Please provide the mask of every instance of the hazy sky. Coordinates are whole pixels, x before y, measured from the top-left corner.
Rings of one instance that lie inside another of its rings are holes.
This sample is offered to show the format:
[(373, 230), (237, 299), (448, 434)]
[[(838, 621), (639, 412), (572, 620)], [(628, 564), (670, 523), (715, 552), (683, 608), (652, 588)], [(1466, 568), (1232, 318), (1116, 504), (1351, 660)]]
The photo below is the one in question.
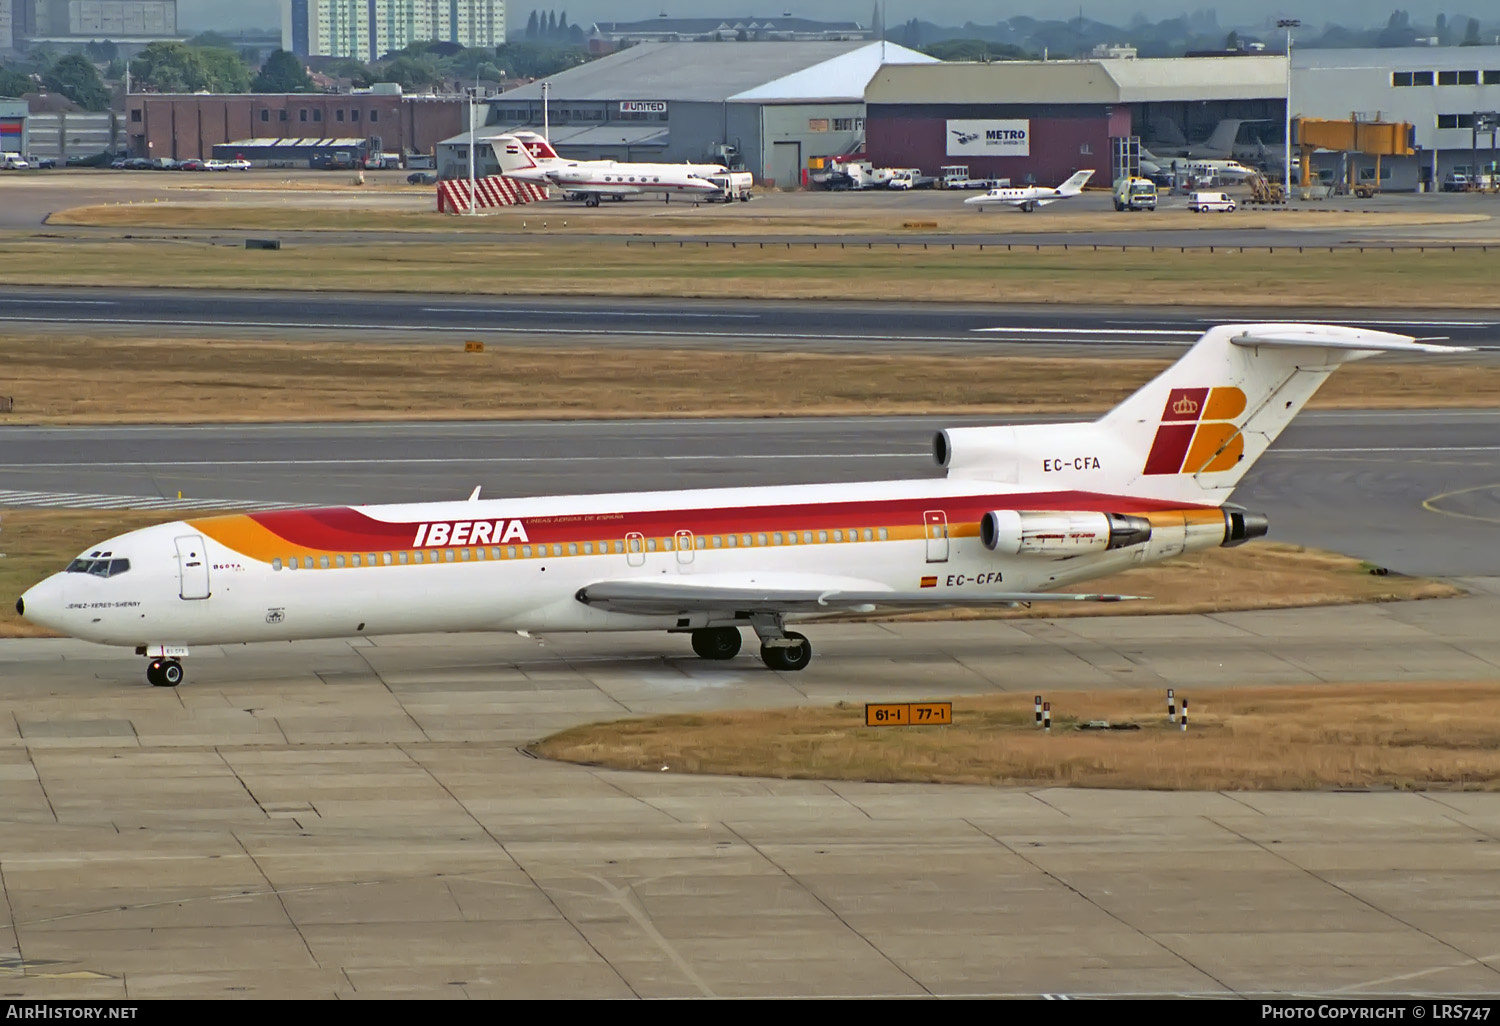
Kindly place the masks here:
[[(1438, 10), (1500, 20), (1500, 0), (1375, 0), (1274, 0), (1265, 7), (1212, 0), (1194, 3), (1177, 0), (1087, 0), (1084, 4), (1035, 0), (999, 3), (988, 0), (932, 0), (889, 2), (885, 5), (887, 24), (897, 24), (915, 17), (941, 24), (959, 25), (968, 20), (988, 24), (1017, 15), (1048, 18), (1076, 16), (1079, 9), (1090, 19), (1124, 25), (1137, 11), (1154, 20), (1201, 8), (1216, 8), (1221, 25), (1251, 25), (1272, 16), (1297, 17), (1310, 24), (1331, 20), (1357, 27), (1383, 21), (1396, 6), (1409, 11), (1415, 21), (1431, 21)], [(607, 0), (574, 0), (564, 3), (509, 0), (506, 14), (511, 25), (523, 24), (532, 9), (565, 11), (570, 22), (585, 23), (598, 19), (633, 20), (654, 17), (664, 10), (672, 16), (776, 16), (784, 11), (821, 20), (851, 20), (867, 23), (873, 7), (871, 0), (783, 0), (779, 2), (744, 2), (740, 0)], [(179, 24), (187, 31), (279, 26), (284, 0), (178, 0)]]

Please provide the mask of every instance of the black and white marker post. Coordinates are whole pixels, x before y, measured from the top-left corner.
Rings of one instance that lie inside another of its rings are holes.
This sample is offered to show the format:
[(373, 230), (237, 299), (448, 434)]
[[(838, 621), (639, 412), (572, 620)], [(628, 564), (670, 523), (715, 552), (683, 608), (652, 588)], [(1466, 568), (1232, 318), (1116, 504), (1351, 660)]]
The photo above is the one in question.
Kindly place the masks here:
[(1180, 730), (1185, 733), (1188, 728), (1188, 702), (1185, 697), (1182, 702), (1182, 708), (1180, 724)]
[(1170, 687), (1167, 691), (1167, 704), (1169, 716), (1169, 722), (1175, 725), (1176, 719), (1175, 692)]
[(1034, 696), (1034, 707), (1035, 725), (1038, 729), (1042, 727), (1042, 720), (1043, 704), (1041, 695)]
[(1043, 726), (1044, 732), (1050, 733), (1051, 725), (1051, 715), (1050, 702), (1043, 703)]

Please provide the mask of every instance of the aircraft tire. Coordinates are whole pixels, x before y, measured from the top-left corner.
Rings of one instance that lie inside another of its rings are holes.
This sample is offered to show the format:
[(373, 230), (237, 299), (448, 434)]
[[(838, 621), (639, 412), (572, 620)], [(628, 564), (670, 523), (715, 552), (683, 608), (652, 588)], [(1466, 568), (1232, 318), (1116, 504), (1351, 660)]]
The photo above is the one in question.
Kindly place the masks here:
[(761, 656), (767, 667), (773, 670), (792, 672), (803, 670), (810, 663), (812, 652), (811, 646), (805, 636), (795, 632), (786, 632), (786, 638), (801, 642), (795, 647), (774, 647), (762, 645)]
[(184, 672), (181, 663), (174, 659), (169, 660), (153, 659), (148, 665), (146, 674), (148, 683), (156, 687), (176, 687), (184, 679)]
[(739, 629), (731, 626), (699, 629), (691, 632), (691, 642), (695, 654), (702, 658), (712, 660), (725, 660), (733, 658), (741, 650), (742, 638)]

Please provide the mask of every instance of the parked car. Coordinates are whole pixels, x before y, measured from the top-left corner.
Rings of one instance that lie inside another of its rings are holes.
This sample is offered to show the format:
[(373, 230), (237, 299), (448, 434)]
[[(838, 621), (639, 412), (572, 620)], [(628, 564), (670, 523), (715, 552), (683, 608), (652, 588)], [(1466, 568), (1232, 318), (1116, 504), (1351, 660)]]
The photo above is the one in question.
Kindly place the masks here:
[(249, 160), (242, 158), (239, 158), (225, 162), (225, 170), (233, 170), (246, 171), (251, 170), (252, 165)]
[(1236, 208), (1235, 201), (1225, 193), (1219, 192), (1195, 192), (1190, 194), (1188, 204), (1188, 209), (1193, 212), (1206, 212), (1210, 211), (1233, 212)]
[(41, 157), (31, 154), (26, 154), (25, 159), (32, 168), (44, 169), (55, 168), (58, 162), (53, 158), (49, 157)]
[(188, 159), (180, 163), (177, 169), (184, 171), (202, 171), (207, 169), (205, 161), (198, 159)]
[(12, 152), (3, 153), (3, 160), (0, 160), (0, 166), (7, 170), (14, 170), (27, 169), (32, 166), (20, 153)]
[(1441, 185), (1441, 190), (1445, 192), (1464, 192), (1469, 190), (1470, 186), (1468, 174), (1454, 172), (1447, 175)]
[(432, 185), (436, 183), (438, 179), (436, 173), (431, 171), (417, 171), (408, 175), (406, 180), (408, 184), (419, 185)]

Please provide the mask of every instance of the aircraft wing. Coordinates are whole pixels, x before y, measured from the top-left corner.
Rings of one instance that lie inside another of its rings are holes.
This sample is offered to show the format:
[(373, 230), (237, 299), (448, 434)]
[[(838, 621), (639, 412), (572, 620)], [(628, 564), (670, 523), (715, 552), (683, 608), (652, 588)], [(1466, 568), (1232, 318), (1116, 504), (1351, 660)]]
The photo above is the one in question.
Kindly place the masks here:
[(948, 588), (902, 591), (840, 586), (830, 581), (830, 587), (733, 585), (724, 583), (702, 584), (687, 580), (628, 579), (596, 582), (579, 589), (574, 596), (584, 604), (614, 612), (670, 616), (699, 612), (722, 613), (804, 613), (867, 612), (879, 608), (934, 608), (1002, 606), (1036, 602), (1067, 601), (1113, 602), (1144, 598), (1130, 595), (1033, 592), (967, 591)]

